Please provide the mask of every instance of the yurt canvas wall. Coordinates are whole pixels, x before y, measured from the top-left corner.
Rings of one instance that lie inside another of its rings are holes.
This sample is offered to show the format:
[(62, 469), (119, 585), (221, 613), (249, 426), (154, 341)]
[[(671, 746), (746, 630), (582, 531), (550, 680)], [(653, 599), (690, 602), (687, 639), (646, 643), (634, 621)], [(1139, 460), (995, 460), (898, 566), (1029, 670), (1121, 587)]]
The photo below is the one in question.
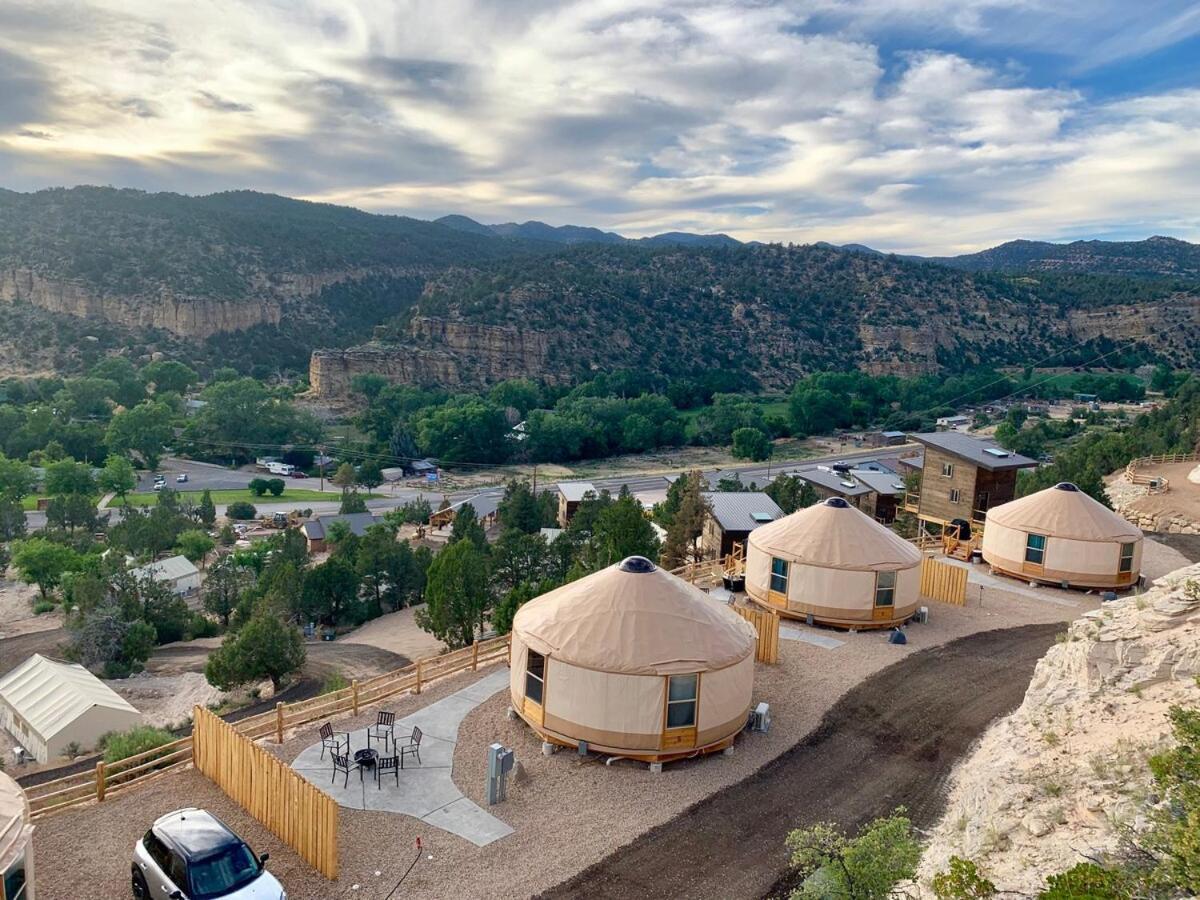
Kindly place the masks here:
[(705, 750), (728, 741), (744, 727), (751, 703), (756, 635), (747, 622), (691, 585), (661, 570), (622, 571), (626, 561), (551, 592), (523, 606), (513, 621), (510, 686), (514, 710), (549, 740), (572, 746), (584, 740), (596, 751), (652, 759)]
[(1025, 579), (1084, 588), (1126, 587), (1137, 581), (1142, 561), (1143, 537), (1139, 529), (1068, 482), (988, 510), (981, 551), (985, 560), (995, 569)]
[(11, 777), (0, 771), (0, 885), (4, 885), (0, 893), (4, 900), (34, 900), (35, 895), (32, 844), (33, 828), (31, 824), (28, 804), (21, 788)]
[(752, 600), (795, 618), (811, 616), (822, 623), (851, 627), (886, 627), (910, 618), (919, 604), (921, 554), (916, 547), (839, 498), (832, 498), (755, 530), (749, 536), (746, 569), (746, 590)]

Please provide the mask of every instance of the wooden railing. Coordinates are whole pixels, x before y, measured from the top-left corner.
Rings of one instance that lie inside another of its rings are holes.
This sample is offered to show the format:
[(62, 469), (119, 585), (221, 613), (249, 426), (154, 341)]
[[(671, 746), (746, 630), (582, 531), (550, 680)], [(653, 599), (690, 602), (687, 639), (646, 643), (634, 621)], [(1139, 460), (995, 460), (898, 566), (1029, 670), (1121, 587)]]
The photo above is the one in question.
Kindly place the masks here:
[[(508, 659), (509, 636), (502, 636), (442, 655), (419, 660), (413, 664), (364, 681), (355, 681), (347, 688), (308, 700), (289, 704), (279, 703), (273, 711), (239, 720), (231, 726), (250, 741), (272, 736), (280, 744), (287, 729), (346, 713), (357, 714), (359, 710), (405, 692), (419, 693), (430, 681)], [(28, 787), (25, 791), (33, 818), (92, 802), (101, 802), (112, 795), (142, 783), (149, 778), (180, 769), (192, 763), (193, 739), (189, 736), (157, 748), (112, 762), (99, 762), (94, 769)]]
[(711, 559), (687, 564), (670, 570), (670, 574), (674, 575), (692, 583), (704, 579), (720, 579), (722, 575), (722, 559)]
[(756, 661), (770, 664), (777, 664), (779, 655), (780, 616), (775, 611), (753, 607), (735, 606), (731, 607), (734, 612), (754, 626), (757, 632)]
[(1169, 480), (1164, 476), (1138, 473), (1137, 469), (1143, 466), (1169, 464), (1184, 462), (1200, 461), (1200, 453), (1180, 453), (1151, 455), (1133, 459), (1127, 464), (1124, 475), (1127, 481), (1132, 484), (1148, 485), (1151, 492), (1165, 492), (1169, 490)]

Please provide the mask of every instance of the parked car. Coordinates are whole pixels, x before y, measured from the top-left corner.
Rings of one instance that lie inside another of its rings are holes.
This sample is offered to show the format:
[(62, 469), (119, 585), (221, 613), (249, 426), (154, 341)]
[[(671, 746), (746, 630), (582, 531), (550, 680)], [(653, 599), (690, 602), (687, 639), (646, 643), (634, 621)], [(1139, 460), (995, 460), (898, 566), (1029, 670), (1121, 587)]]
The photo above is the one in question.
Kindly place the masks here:
[(296, 478), (307, 478), (308, 476), (304, 471), (297, 468), (292, 471), (291, 477)]
[(188, 473), (179, 473), (175, 479), (177, 483), (184, 483), (188, 482)]
[(286, 893), (280, 883), (265, 867), (269, 854), (256, 856), (247, 844), (213, 814), (197, 808), (185, 808), (158, 818), (134, 848), (131, 870), (131, 887), (135, 900), (211, 900), (218, 898), (229, 900), (286, 900)]

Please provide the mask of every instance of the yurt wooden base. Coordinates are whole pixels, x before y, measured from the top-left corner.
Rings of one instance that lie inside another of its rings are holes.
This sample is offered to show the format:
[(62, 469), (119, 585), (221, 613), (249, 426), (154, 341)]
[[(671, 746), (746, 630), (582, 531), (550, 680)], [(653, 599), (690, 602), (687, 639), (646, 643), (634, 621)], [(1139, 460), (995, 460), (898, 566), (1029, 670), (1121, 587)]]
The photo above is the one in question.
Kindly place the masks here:
[[(657, 752), (649, 752), (645, 750), (628, 750), (588, 743), (588, 750), (599, 754), (649, 763), (662, 763), (686, 759), (723, 751), (732, 746), (739, 731), (715, 742), (711, 742), (701, 747), (689, 747), (685, 750), (670, 750), (664, 749)], [(513, 707), (513, 711), (545, 742), (569, 749), (577, 749), (580, 741), (546, 729), (535, 722), (520, 709)]]
[[(823, 625), (849, 629), (864, 630), (893, 628), (906, 622), (916, 613), (918, 604), (893, 610), (892, 614), (886, 618), (854, 619), (825, 614), (814, 609), (811, 613), (814, 622)], [(747, 592), (747, 597), (757, 605), (777, 613), (780, 617), (798, 621), (807, 621), (810, 612), (789, 608), (760, 599)]]
[(1001, 575), (1025, 582), (1032, 582), (1062, 588), (1065, 581), (1067, 589), (1084, 591), (1097, 590), (1128, 591), (1136, 584), (1138, 577), (1136, 573), (1127, 573), (1125, 581), (1118, 583), (1115, 575), (1108, 578), (1099, 577), (1093, 574), (1087, 575), (1043, 570), (1039, 571), (1024, 567), (1020, 563), (985, 560), (989, 565), (992, 574)]

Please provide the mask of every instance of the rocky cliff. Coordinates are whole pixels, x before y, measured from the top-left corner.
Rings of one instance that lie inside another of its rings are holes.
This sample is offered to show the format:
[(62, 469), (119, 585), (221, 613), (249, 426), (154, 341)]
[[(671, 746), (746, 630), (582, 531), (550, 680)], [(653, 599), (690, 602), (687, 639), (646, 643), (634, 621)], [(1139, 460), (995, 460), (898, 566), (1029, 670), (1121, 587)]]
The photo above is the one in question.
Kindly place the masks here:
[(1157, 581), (1147, 593), (1107, 603), (1072, 623), (1063, 639), (1040, 661), (1021, 707), (989, 729), (973, 753), (955, 771), (945, 816), (934, 831), (920, 867), (919, 880), (927, 895), (929, 878), (946, 869), (952, 854), (973, 860), (1001, 891), (1032, 895), (1043, 885), (1045, 876), (1118, 850), (1123, 829), (1142, 829), (1155, 802), (1145, 759), (1169, 741), (1168, 709), (1173, 705), (1200, 706), (1200, 563), (1177, 571)]

